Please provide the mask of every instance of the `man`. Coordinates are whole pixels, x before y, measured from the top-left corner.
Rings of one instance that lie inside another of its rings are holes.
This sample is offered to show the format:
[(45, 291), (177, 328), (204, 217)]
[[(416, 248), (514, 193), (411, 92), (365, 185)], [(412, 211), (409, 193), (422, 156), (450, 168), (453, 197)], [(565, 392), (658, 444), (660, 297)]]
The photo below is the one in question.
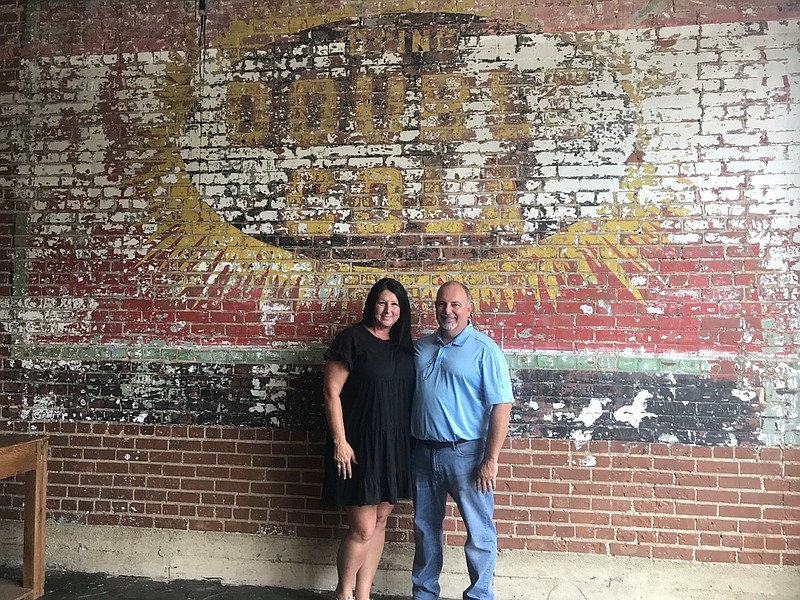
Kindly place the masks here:
[(435, 306), (438, 331), (415, 342), (416, 386), (411, 418), (415, 553), (412, 574), (413, 600), (437, 600), (440, 593), (439, 578), (443, 562), (443, 523), (448, 493), (454, 499), (467, 529), (465, 552), (471, 585), (463, 593), (463, 600), (494, 600), (492, 579), (496, 560), (497, 538), (493, 517), (494, 501), (499, 455), (506, 436), (513, 399), (508, 366), (497, 344), (488, 337), (474, 329), (470, 321), (474, 308), (468, 288), (459, 282), (449, 281), (438, 289)]

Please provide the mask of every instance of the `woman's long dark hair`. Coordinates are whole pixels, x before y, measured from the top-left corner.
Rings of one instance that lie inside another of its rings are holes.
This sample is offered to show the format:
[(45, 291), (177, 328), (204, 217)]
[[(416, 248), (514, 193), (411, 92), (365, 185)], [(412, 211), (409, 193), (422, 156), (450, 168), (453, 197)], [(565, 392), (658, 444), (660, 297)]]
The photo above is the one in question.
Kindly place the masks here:
[(394, 294), (397, 298), (400, 306), (400, 315), (397, 321), (390, 330), (390, 339), (394, 342), (403, 350), (411, 354), (413, 350), (411, 334), (410, 304), (406, 290), (401, 283), (392, 278), (382, 278), (373, 285), (366, 299), (361, 324), (367, 327), (374, 327), (375, 306), (382, 291), (387, 290)]

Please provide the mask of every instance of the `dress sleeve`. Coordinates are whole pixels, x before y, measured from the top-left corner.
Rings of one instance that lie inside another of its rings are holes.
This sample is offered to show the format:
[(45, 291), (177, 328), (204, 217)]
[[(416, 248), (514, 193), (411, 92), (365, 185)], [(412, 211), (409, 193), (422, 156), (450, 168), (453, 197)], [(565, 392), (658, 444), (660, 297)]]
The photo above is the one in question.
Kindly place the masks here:
[(354, 327), (351, 327), (339, 333), (334, 339), (324, 356), (325, 361), (331, 360), (343, 362), (347, 365), (348, 370), (352, 370), (356, 358), (357, 352)]

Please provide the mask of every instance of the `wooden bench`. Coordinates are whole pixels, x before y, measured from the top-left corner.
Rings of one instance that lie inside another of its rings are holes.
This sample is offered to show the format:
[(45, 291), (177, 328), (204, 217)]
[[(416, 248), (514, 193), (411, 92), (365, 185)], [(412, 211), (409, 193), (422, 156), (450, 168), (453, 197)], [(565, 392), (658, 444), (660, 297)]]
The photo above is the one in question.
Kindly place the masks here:
[(41, 435), (11, 434), (2, 433), (0, 437), (0, 480), (24, 473), (24, 489), (25, 493), (22, 585), (6, 580), (0, 580), (0, 600), (34, 600), (44, 594), (45, 565), (45, 534), (48, 437)]

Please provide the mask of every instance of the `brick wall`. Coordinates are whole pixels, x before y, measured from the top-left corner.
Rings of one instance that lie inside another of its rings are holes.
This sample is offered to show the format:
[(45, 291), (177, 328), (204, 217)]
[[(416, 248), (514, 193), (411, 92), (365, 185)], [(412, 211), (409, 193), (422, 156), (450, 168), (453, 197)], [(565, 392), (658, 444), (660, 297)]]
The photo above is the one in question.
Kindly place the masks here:
[[(18, 211), (9, 182), (15, 170), (9, 136), (4, 135), (0, 144), (0, 204), (0, 289), (0, 298), (6, 299), (12, 296), (14, 229), (14, 216)], [(0, 67), (0, 93), (5, 97), (15, 92), (19, 71), (20, 26), (22, 11), (17, 2), (0, 2)], [(6, 327), (1, 332), (0, 356), (4, 359), (9, 355), (9, 340)], [(0, 115), (0, 129), (7, 133), (13, 126), (13, 120), (3, 111)]]
[[(464, 2), (449, 11), (432, 1), (366, 7), (356, 2), (197, 3), (29, 2), (0, 0), (0, 265), (0, 320), (3, 336), (0, 429), (51, 434), (49, 517), (58, 522), (330, 538), (342, 532), (341, 513), (318, 505), (322, 443), (321, 354), (336, 332), (358, 318), (365, 293), (375, 279), (388, 273), (404, 281), (412, 296), (415, 335), (433, 329), (430, 301), (440, 281), (453, 276), (470, 284), (479, 305), (475, 323), (500, 343), (510, 361), (516, 400), (503, 461), (497, 516), (503, 548), (735, 563), (798, 564), (798, 377), (797, 259), (800, 138), (796, 5), (738, 3), (733, 13), (697, 2), (652, 12), (613, 2), (576, 5)], [(17, 480), (0, 484), (0, 518), (19, 519), (22, 499)], [(389, 523), (391, 540), (410, 541), (410, 509), (404, 503)], [(450, 518), (447, 543), (461, 543), (460, 522)]]
[[(565, 440), (511, 439), (503, 450), (496, 502), (496, 516), (502, 549), (599, 554), (708, 562), (777, 565), (800, 565), (797, 518), (800, 453), (797, 448), (714, 447), (593, 441), (580, 448)], [(47, 424), (51, 445), (48, 517), (57, 522), (332, 539), (343, 533), (343, 514), (319, 504), (322, 440), (321, 432), (181, 426), (149, 426), (97, 423)], [(388, 540), (411, 543), (411, 506), (402, 502), (390, 518)], [(22, 482), (5, 483), (0, 518), (21, 519)], [(466, 534), (453, 506), (449, 508), (445, 542), (463, 546)]]

